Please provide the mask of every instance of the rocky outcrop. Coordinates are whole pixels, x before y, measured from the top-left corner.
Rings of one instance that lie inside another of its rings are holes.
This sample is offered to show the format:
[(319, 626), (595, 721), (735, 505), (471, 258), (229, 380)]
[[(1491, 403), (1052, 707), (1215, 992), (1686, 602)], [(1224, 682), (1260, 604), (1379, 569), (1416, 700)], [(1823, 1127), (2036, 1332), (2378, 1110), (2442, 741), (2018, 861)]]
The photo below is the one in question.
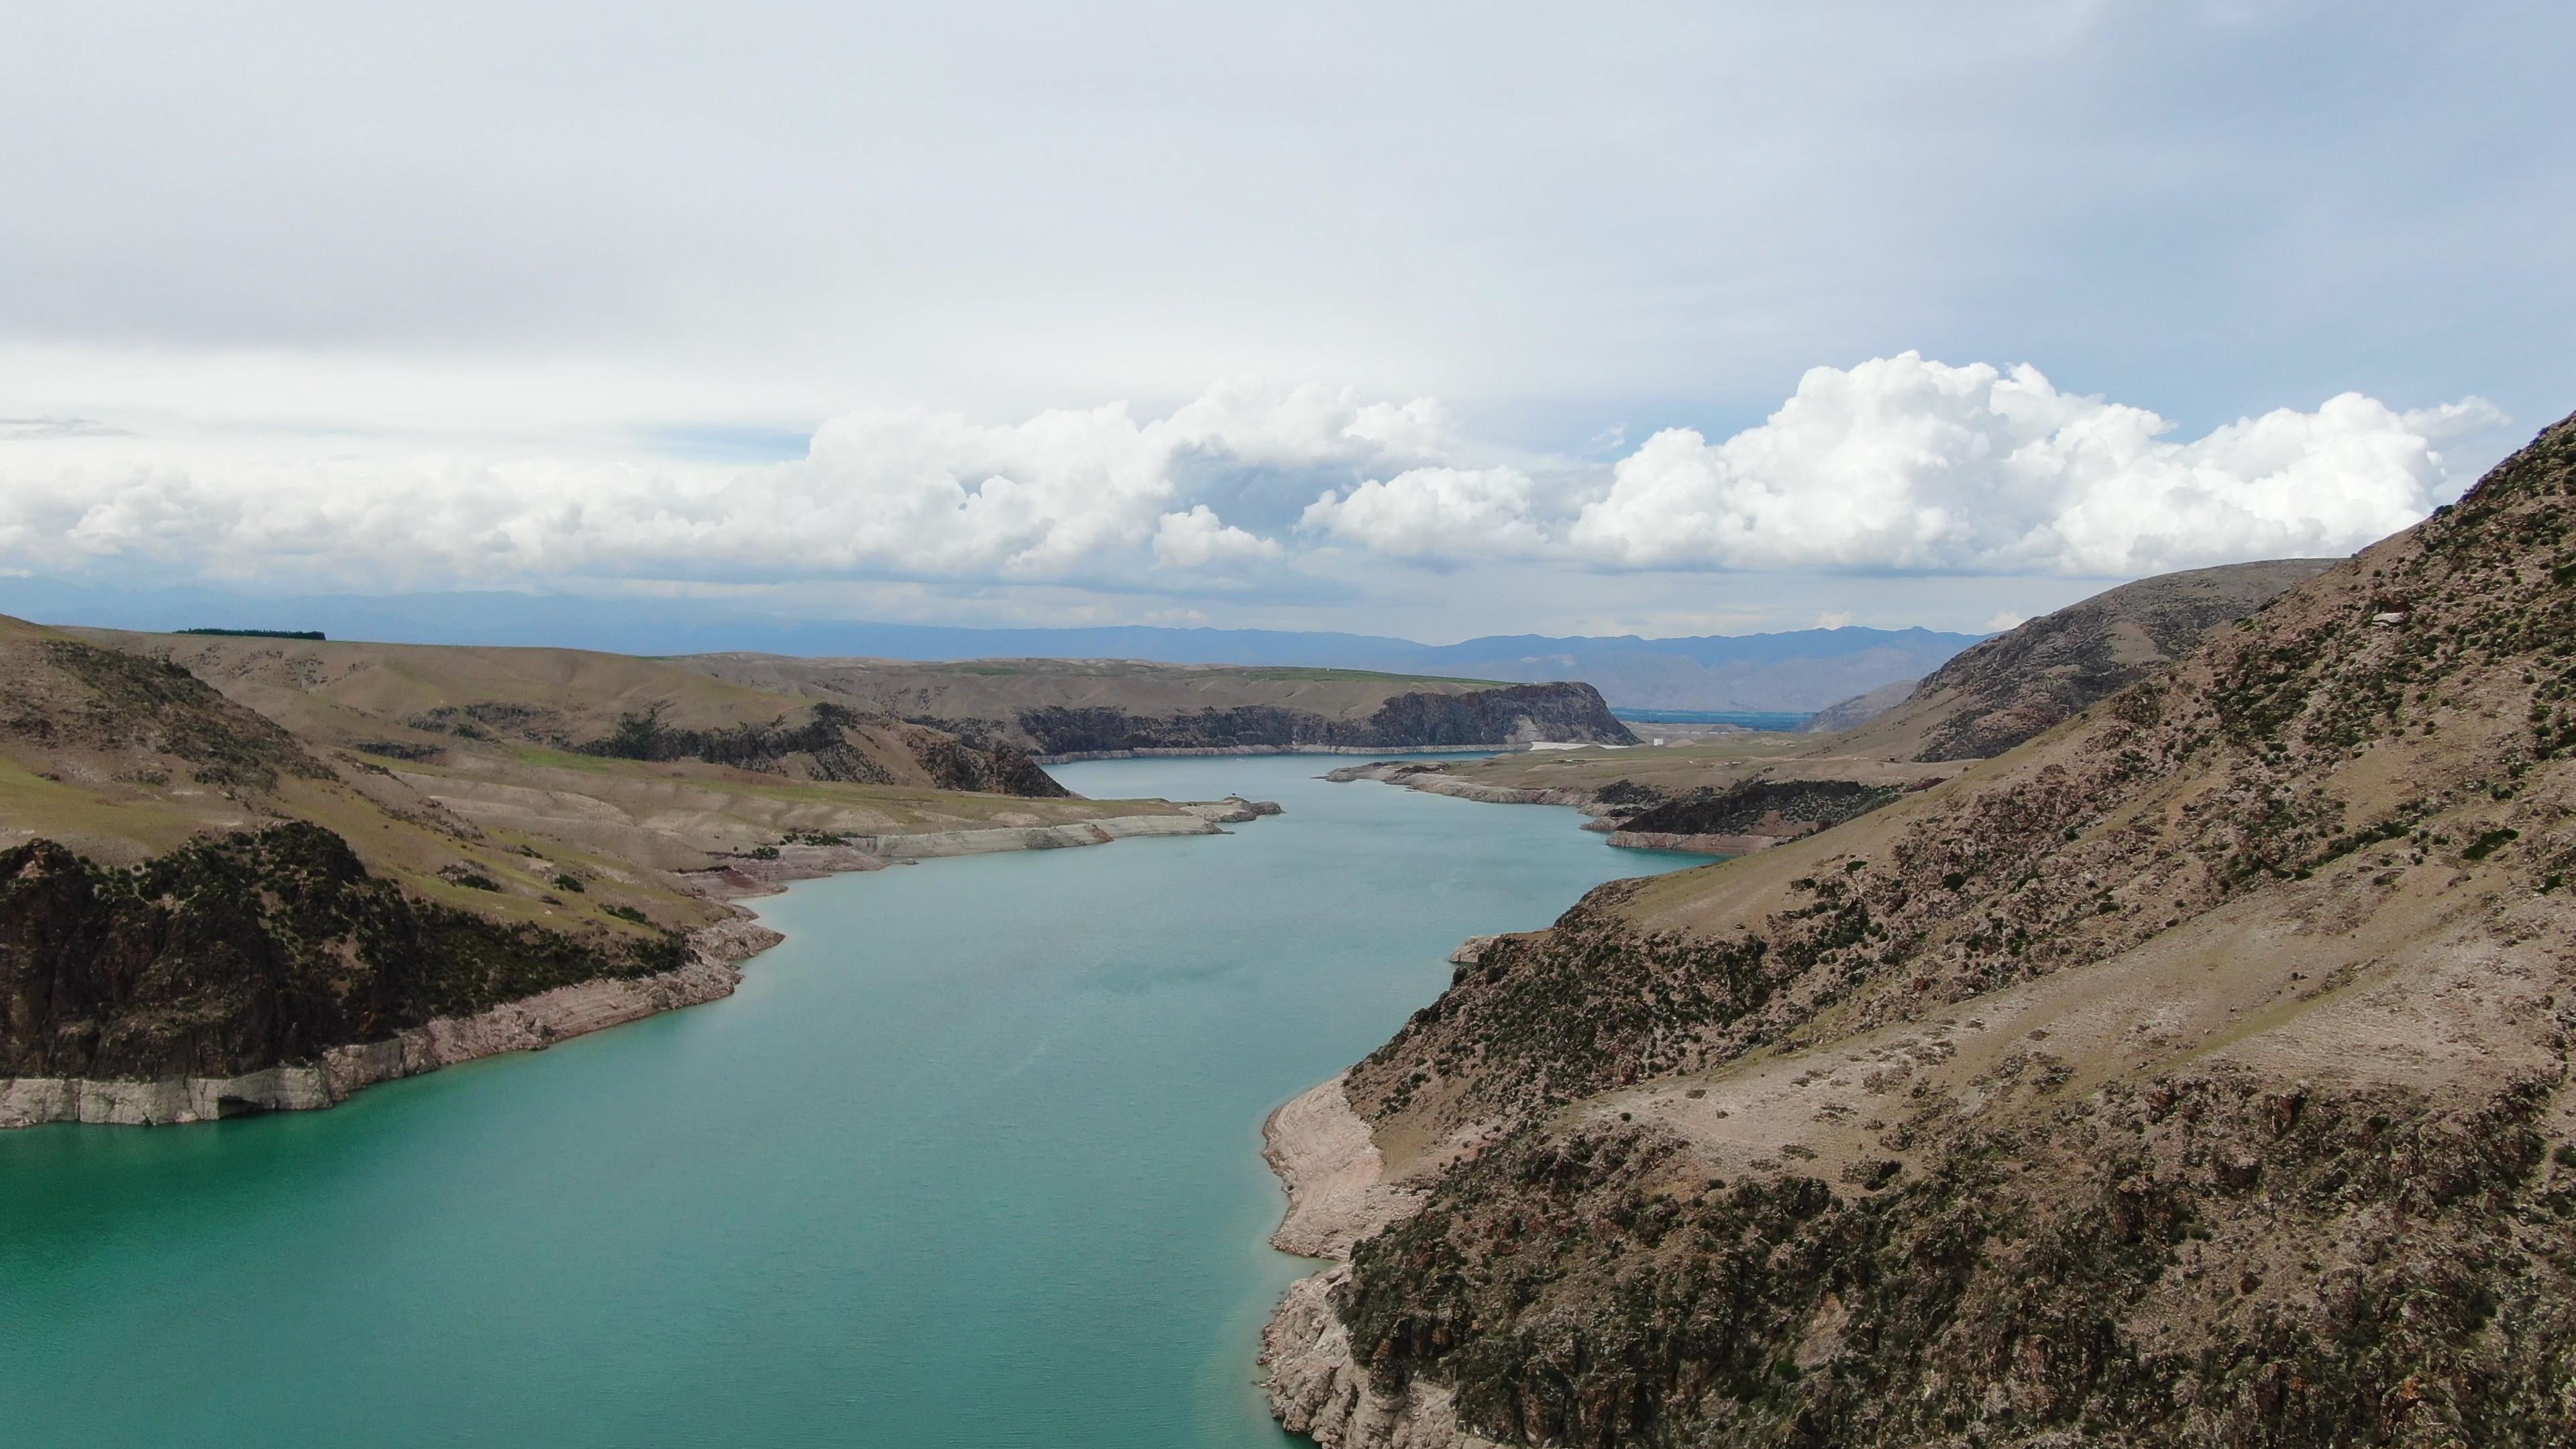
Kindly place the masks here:
[(1239, 796), (1231, 796), (1222, 800), (1201, 802), (1178, 802), (1178, 809), (1213, 824), (1247, 823), (1263, 817), (1283, 814), (1283, 807), (1277, 802), (1247, 800)]
[[(1442, 1391), (1426, 1383), (1385, 1397), (1375, 1392), (1353, 1358), (1348, 1335), (1330, 1305), (1332, 1294), (1347, 1283), (1348, 1267), (1341, 1264), (1293, 1285), (1263, 1333), (1261, 1358), (1274, 1411), (1286, 1427), (1336, 1449), (1460, 1449), (1481, 1442), (1457, 1433)], [(1306, 1092), (1275, 1111), (1264, 1125), (1264, 1155), (1288, 1196), (1289, 1206), (1271, 1244), (1284, 1252), (1330, 1260), (1345, 1260), (1355, 1242), (1418, 1210), (1421, 1194), (1384, 1181), (1384, 1163), (1367, 1123), (1351, 1112), (1338, 1077)]]
[(1019, 711), (1015, 722), (1043, 761), (1187, 752), (1382, 751), (1417, 749), (1492, 749), (1539, 740), (1629, 744), (1637, 742), (1590, 685), (1572, 682), (1395, 695), (1363, 718), (1343, 719), (1285, 706), (1247, 705), (1170, 715), (1142, 715), (1111, 707), (1050, 706)]
[(331, 1048), (384, 1039), (438, 1017), (463, 1017), (566, 985), (663, 975), (687, 964), (688, 949), (676, 934), (598, 927), (578, 936), (527, 923), (515, 924), (423, 900), (369, 871), (338, 835), (317, 825), (296, 822), (194, 843), (131, 868), (100, 867), (45, 839), (0, 851), (0, 1076), (151, 1080), (188, 1076), (227, 1078), (320, 1058)]
[(1763, 849), (1843, 823), (1889, 803), (1904, 793), (1902, 787), (1841, 780), (1754, 780), (1722, 790), (1704, 789), (1648, 808), (1619, 820), (1608, 842), (1614, 846), (1733, 856)]
[(690, 935), (687, 962), (671, 970), (627, 979), (598, 979), (555, 988), (465, 1016), (439, 1016), (381, 1039), (329, 1047), (307, 1064), (280, 1064), (227, 1077), (171, 1076), (143, 1079), (20, 1076), (0, 1079), (0, 1127), (16, 1128), (51, 1122), (156, 1126), (226, 1119), (272, 1111), (321, 1109), (336, 1105), (368, 1086), (503, 1052), (545, 1049), (558, 1041), (731, 994), (741, 978), (736, 963), (783, 938), (745, 917), (720, 922)]
[[(665, 723), (660, 704), (622, 715), (615, 729), (600, 738), (569, 745), (577, 753), (642, 761), (698, 760), (752, 771), (843, 783), (892, 783), (884, 756), (900, 755), (925, 774), (934, 788), (1039, 798), (1064, 798), (1071, 794), (1019, 748), (971, 722), (943, 722), (945, 727), (862, 714), (829, 700), (814, 703), (805, 722), (791, 726), (784, 717), (761, 723), (718, 728), (684, 728)], [(530, 710), (509, 705), (475, 705), (473, 719), (489, 720), (496, 710), (525, 727)], [(439, 728), (442, 721), (427, 715), (410, 721), (415, 728)]]

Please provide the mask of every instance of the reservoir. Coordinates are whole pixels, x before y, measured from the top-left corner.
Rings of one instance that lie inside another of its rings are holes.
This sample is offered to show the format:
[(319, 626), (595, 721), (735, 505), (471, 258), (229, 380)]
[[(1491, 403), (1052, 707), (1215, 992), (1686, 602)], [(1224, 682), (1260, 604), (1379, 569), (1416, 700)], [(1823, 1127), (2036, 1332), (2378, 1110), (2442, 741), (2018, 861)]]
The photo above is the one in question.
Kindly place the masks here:
[(1283, 1202), (1258, 1153), (1267, 1111), (1368, 1052), (1448, 982), (1447, 952), (1465, 935), (1541, 927), (1601, 880), (1696, 865), (1694, 858), (1611, 850), (1567, 809), (1489, 805), (1316, 776), (1339, 760), (1292, 756), (1089, 762), (1053, 771), (1085, 796), (1277, 799), (1288, 812), (1210, 836), (956, 859), (804, 883), (750, 904), (789, 939), (751, 962), (736, 996), (580, 1039), (373, 1088), (334, 1110), (167, 1129), (52, 1127), (0, 1134), (0, 1418), (12, 1443), (99, 1446), (274, 1444), (1189, 1449), (1283, 1446), (1253, 1383), (1256, 1332), (1282, 1288), (1313, 1266), (1266, 1248)]

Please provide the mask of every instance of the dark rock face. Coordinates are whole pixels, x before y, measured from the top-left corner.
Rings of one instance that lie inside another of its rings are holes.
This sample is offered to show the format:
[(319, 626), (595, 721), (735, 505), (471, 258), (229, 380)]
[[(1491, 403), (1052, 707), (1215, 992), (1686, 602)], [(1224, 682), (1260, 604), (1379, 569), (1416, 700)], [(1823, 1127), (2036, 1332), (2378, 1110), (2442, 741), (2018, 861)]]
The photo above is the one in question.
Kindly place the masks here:
[(2157, 576), (2107, 591), (1971, 647), (1919, 682), (1910, 698), (1919, 700), (1956, 690), (1961, 702), (1930, 730), (1919, 760), (1928, 762), (1992, 757), (2034, 737), (2197, 647), (2209, 630), (2252, 613), (2278, 594), (2334, 565), (2332, 559), (2294, 559), (2257, 562)]
[(1582, 682), (1514, 686), (1454, 694), (1421, 692), (1395, 696), (1364, 720), (1337, 720), (1317, 713), (1274, 706), (1245, 706), (1166, 716), (1137, 716), (1118, 709), (1052, 706), (1020, 712), (1016, 723), (1046, 756), (1156, 749), (1317, 748), (1388, 749), (1489, 745), (1525, 738), (1633, 745), (1636, 737), (1613, 716), (1597, 691)]
[(1649, 808), (1620, 822), (1617, 829), (1630, 832), (1721, 835), (1782, 833), (1775, 827), (1784, 825), (1823, 830), (1883, 805), (1903, 794), (1901, 787), (1869, 785), (1850, 781), (1750, 781), (1722, 791), (1706, 790)]
[(512, 926), (413, 898), (368, 872), (339, 836), (317, 825), (295, 823), (193, 844), (129, 869), (102, 869), (41, 838), (0, 853), (0, 1076), (149, 1079), (183, 1075), (232, 1076), (279, 1064), (309, 1062), (328, 1047), (380, 1039), (439, 1015), (462, 1014), (584, 980), (639, 976), (674, 969), (686, 958), (678, 936), (577, 938), (531, 926)]
[[(1520, 1135), (1442, 1182), (1423, 1213), (1360, 1245), (1335, 1305), (1381, 1389), (1427, 1373), (1454, 1389), (1460, 1420), (1505, 1443), (1676, 1446), (2550, 1444), (2576, 1430), (2562, 1397), (2576, 1318), (2565, 1269), (2518, 1251), (2516, 1221), (2555, 1221), (2576, 1207), (2576, 1171), (2543, 1163), (2545, 1090), (2510, 1092), (2474, 1112), (2436, 1111), (2400, 1092), (2309, 1098), (2285, 1126), (2274, 1103), (2224, 1077), (2183, 1075), (2087, 1108), (2034, 1081), (2009, 1090), (2063, 1125), (2016, 1121), (1947, 1132), (1930, 1172), (1907, 1175), (1893, 1158), (1835, 1184), (1802, 1175), (1724, 1182), (1693, 1173), (1676, 1144), (1642, 1130)], [(2211, 1249), (2250, 1234), (2291, 1239), (2316, 1257), (2288, 1284)], [(2134, 1318), (2217, 1319), (2203, 1344), (2163, 1346), (2122, 1326)]]
[(1056, 799), (1069, 794), (1022, 751), (974, 723), (895, 721), (826, 701), (814, 705), (809, 720), (791, 727), (784, 717), (762, 724), (720, 729), (686, 729), (663, 724), (659, 708), (622, 716), (617, 729), (606, 737), (572, 746), (585, 754), (647, 761), (695, 759), (742, 769), (844, 783), (893, 783), (895, 778), (863, 744), (861, 739), (908, 754), (938, 788)]

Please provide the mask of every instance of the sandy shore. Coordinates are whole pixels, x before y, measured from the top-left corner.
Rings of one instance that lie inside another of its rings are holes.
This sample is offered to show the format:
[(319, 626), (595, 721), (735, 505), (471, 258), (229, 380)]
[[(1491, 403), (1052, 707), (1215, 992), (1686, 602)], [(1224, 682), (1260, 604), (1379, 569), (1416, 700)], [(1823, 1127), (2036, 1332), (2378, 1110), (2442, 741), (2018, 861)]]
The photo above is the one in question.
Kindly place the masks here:
[(1264, 1155), (1289, 1195), (1289, 1207), (1271, 1242), (1283, 1251), (1332, 1260), (1334, 1265), (1293, 1285), (1263, 1331), (1260, 1361), (1268, 1370), (1266, 1389), (1273, 1412), (1285, 1428), (1333, 1449), (1490, 1449), (1490, 1441), (1459, 1431), (1447, 1390), (1418, 1380), (1394, 1398), (1374, 1394), (1329, 1300), (1332, 1290), (1348, 1277), (1351, 1245), (1419, 1209), (1419, 1192), (1383, 1181), (1384, 1162), (1368, 1126), (1350, 1107), (1339, 1076), (1299, 1096), (1273, 1113), (1264, 1126)]

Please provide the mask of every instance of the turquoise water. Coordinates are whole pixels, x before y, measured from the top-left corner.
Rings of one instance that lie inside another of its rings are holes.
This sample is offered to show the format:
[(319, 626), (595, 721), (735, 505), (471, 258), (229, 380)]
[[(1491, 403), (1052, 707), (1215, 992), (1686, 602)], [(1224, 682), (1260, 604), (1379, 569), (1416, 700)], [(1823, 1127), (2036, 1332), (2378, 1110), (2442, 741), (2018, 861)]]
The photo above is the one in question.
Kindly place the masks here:
[(570, 1042), (375, 1088), (336, 1110), (173, 1129), (55, 1127), (0, 1135), (0, 1440), (28, 1445), (1001, 1446), (1222, 1449), (1283, 1444), (1251, 1384), (1256, 1330), (1278, 1292), (1307, 1266), (1264, 1246), (1281, 1201), (1256, 1153), (1267, 1110), (1365, 1053), (1447, 982), (1446, 952), (1465, 934), (1543, 925), (1592, 883), (1694, 862), (1610, 849), (1562, 809), (1494, 806), (1313, 777), (1333, 761), (1287, 758), (1095, 762), (1056, 771), (1085, 795), (1279, 798), (1290, 813), (1208, 837), (955, 860), (807, 883), (756, 905), (790, 940), (758, 959), (733, 998)]

